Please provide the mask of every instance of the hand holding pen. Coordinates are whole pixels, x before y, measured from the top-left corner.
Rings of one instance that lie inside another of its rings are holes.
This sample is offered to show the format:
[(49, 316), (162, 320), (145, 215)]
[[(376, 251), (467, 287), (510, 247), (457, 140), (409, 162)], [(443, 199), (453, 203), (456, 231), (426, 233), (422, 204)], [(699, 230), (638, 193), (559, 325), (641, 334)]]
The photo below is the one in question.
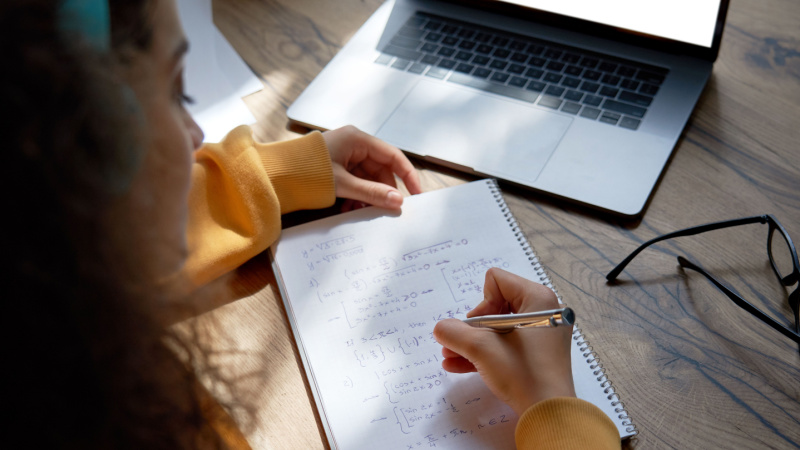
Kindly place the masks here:
[[(503, 326), (514, 326), (513, 332), (499, 333), (490, 328), (472, 326), (464, 321), (453, 319), (441, 320), (434, 328), (434, 336), (443, 347), (443, 369), (455, 373), (478, 372), (489, 388), (500, 399), (511, 406), (517, 414), (522, 414), (529, 406), (551, 397), (575, 396), (570, 360), (571, 321), (574, 316), (570, 309), (562, 309), (553, 290), (500, 269), (490, 269), (486, 275), (484, 290), (484, 300), (469, 313), (467, 321), (487, 320), (486, 315), (506, 315), (501, 319), (508, 319), (509, 313), (517, 323)], [(519, 320), (524, 313), (547, 311), (543, 318), (522, 320), (524, 326), (520, 327)], [(529, 324), (546, 325), (552, 328), (541, 329)]]

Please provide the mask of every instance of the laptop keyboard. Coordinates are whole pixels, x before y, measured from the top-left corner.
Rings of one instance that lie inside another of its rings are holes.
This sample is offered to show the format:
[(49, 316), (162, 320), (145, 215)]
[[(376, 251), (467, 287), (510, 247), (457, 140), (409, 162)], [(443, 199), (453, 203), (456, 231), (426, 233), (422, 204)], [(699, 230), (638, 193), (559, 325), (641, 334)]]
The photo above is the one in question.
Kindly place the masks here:
[(634, 130), (638, 128), (669, 70), (536, 39), (417, 11), (397, 33), (384, 48), (375, 62), (408, 72), (444, 80), (524, 101), (572, 115)]

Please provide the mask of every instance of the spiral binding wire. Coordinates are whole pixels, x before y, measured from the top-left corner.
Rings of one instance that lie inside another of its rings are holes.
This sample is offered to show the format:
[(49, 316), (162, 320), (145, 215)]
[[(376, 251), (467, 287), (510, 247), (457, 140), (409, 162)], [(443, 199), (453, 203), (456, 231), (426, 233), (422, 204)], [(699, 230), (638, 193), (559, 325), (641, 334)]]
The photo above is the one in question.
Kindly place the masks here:
[(632, 422), (623, 403), (605, 372), (605, 370), (598, 357), (582, 333), (580, 328), (575, 325), (572, 339), (577, 341), (578, 348), (582, 352), (581, 356), (585, 358), (593, 373), (607, 397), (626, 431), (632, 433), (634, 436), (638, 434), (636, 427)]
[[(577, 341), (578, 347), (600, 385), (626, 430), (634, 436), (638, 434), (636, 427), (632, 422), (623, 403), (616, 392), (601, 363), (579, 328), (575, 325), (572, 339)], [(544, 269), (535, 251), (524, 235), (506, 203), (496, 180), (488, 180), (490, 189), (501, 210), (534, 269), (539, 282), (553, 290), (561, 303), (561, 296)]]

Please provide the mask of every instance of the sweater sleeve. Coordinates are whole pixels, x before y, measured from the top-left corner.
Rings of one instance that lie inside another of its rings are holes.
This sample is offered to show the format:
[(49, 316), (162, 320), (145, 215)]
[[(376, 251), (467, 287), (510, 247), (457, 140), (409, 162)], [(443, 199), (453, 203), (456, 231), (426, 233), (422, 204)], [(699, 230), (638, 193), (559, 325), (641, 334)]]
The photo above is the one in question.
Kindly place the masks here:
[(621, 449), (621, 438), (615, 425), (601, 410), (594, 405), (581, 399), (564, 397), (546, 399), (530, 407), (521, 417), (516, 428), (515, 436), (518, 449), (533, 449), (537, 448), (558, 449)]
[(250, 127), (242, 126), (232, 130), (219, 144), (206, 144), (195, 152), (195, 161), (192, 171), (187, 229), (188, 258), (184, 267), (184, 274), (197, 285), (204, 284), (232, 270), (269, 247), (280, 235), (282, 214), (302, 209), (313, 209), (331, 206), (335, 200), (334, 180), (330, 157), (322, 135), (318, 131), (293, 140), (269, 144), (255, 143)]

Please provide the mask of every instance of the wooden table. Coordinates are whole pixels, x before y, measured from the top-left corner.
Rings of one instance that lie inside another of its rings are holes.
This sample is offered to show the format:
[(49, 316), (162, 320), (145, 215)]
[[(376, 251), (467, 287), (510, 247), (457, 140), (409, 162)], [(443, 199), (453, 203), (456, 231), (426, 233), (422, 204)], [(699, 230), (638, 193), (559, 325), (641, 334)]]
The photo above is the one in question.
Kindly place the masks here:
[[(700, 223), (766, 213), (775, 214), (798, 243), (800, 238), (800, 8), (797, 0), (732, 1), (721, 50), (711, 78), (641, 221), (621, 222), (518, 189), (505, 187), (505, 196), (526, 235), (537, 250), (565, 301), (579, 312), (581, 326), (599, 356), (640, 433), (629, 445), (645, 448), (788, 448), (800, 446), (800, 357), (797, 346), (739, 308), (700, 275), (677, 267), (675, 255), (683, 255), (705, 267), (748, 299), (791, 322), (786, 293), (770, 270), (766, 250), (766, 225), (751, 225), (663, 243), (639, 256), (622, 275), (619, 285), (607, 285), (603, 276), (641, 242), (660, 234)], [(258, 407), (250, 424), (243, 424), (251, 444), (257, 448), (323, 448), (326, 444), (266, 255), (262, 254), (241, 268), (232, 281), (234, 300), (198, 318), (221, 325), (225, 332), (214, 334), (208, 344), (219, 352), (214, 358), (237, 383), (246, 399)], [(264, 90), (245, 99), (259, 121), (254, 127), (258, 138), (265, 141), (296, 137), (287, 128), (286, 108), (379, 5), (380, 0), (214, 0), (215, 23), (264, 81)], [(468, 181), (472, 178), (416, 161), (426, 190)], [(307, 220), (307, 216), (294, 214), (287, 222)]]

